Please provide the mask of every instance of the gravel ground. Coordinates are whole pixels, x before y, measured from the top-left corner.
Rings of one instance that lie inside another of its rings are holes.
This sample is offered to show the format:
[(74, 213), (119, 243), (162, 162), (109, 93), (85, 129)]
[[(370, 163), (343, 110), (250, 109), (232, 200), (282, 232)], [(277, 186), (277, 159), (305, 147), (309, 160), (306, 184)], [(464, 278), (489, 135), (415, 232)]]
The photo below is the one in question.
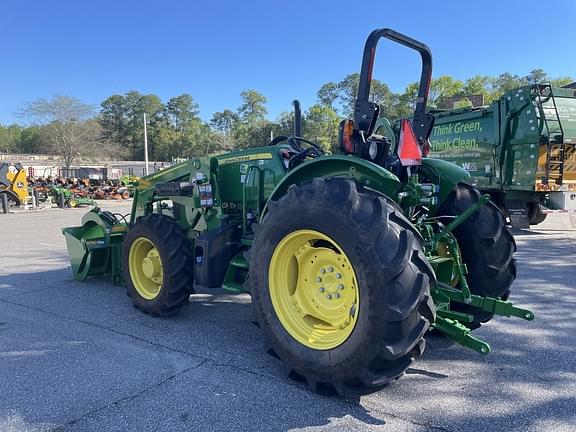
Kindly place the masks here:
[[(191, 297), (191, 304), (175, 317), (160, 320), (135, 311), (122, 289), (103, 279), (77, 284), (72, 278), (61, 228), (78, 224), (86, 209), (51, 210), (0, 215), (0, 431), (242, 431), (246, 430), (367, 431), (576, 431), (576, 359), (574, 352), (576, 337), (576, 234), (567, 215), (555, 214), (536, 229), (517, 233), (518, 278), (513, 286), (513, 299), (518, 305), (532, 309), (536, 314), (535, 322), (499, 318), (476, 332), (491, 343), (494, 353), (485, 357), (440, 338), (429, 338), (426, 354), (398, 382), (379, 392), (355, 400), (321, 396), (309, 392), (303, 385), (285, 378), (279, 361), (264, 353), (259, 329), (251, 323), (250, 299), (247, 295), (231, 296), (219, 291), (204, 291)], [(129, 209), (126, 203), (110, 202), (104, 206), (127, 214)]]

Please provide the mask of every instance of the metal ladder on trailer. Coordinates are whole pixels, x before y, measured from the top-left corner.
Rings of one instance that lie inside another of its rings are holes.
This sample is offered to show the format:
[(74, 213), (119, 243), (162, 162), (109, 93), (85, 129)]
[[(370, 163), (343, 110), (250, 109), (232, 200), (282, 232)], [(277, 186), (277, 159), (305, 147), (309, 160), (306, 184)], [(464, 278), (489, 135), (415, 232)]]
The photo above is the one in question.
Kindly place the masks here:
[[(538, 84), (536, 87), (538, 106), (537, 107), (540, 113), (540, 117), (546, 132), (545, 137), (546, 152), (545, 175), (541, 182), (546, 185), (549, 184), (551, 176), (557, 185), (562, 185), (564, 173), (565, 152), (564, 133), (553, 94), (551, 84)], [(549, 101), (552, 101), (552, 107), (545, 107), (549, 109), (553, 107), (553, 118), (549, 118), (546, 114), (544, 104)], [(559, 131), (559, 133), (552, 135), (553, 131)]]

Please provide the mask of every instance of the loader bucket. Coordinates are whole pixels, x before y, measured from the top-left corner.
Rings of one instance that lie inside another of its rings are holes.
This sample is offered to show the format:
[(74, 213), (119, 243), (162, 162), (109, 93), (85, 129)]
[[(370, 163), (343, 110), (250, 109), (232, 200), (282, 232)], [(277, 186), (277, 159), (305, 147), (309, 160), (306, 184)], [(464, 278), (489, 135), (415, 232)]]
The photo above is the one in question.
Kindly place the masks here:
[(91, 230), (93, 231), (94, 227), (83, 227), (76, 227), (64, 228), (63, 232), (65, 236), (71, 265), (73, 272), (74, 278), (79, 281), (83, 281), (89, 276), (101, 275), (107, 273), (108, 269), (108, 247), (91, 249), (87, 247), (86, 241), (89, 236)]
[(127, 226), (121, 223), (108, 212), (104, 212), (96, 208), (86, 214), (82, 219), (83, 225), (78, 227), (67, 227), (62, 230), (65, 237), (73, 275), (75, 280), (82, 281), (91, 276), (98, 276), (110, 273), (115, 283), (121, 283), (121, 271), (120, 260), (123, 235), (127, 230)]

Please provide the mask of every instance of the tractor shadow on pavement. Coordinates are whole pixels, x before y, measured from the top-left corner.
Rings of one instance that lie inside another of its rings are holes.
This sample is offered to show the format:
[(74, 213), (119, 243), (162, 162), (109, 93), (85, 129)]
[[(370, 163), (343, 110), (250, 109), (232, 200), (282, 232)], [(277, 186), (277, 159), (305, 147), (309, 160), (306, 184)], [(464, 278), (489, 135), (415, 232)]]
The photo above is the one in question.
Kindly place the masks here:
[(405, 430), (443, 428), (447, 430), (528, 430), (532, 427), (558, 431), (575, 422), (576, 405), (573, 396), (576, 385), (576, 361), (571, 353), (575, 343), (576, 302), (574, 276), (566, 274), (574, 266), (557, 258), (570, 252), (570, 242), (542, 238), (531, 244), (519, 239), (519, 277), (513, 287), (513, 301), (536, 312), (535, 322), (499, 317), (474, 333), (491, 343), (494, 353), (484, 357), (441, 337), (427, 337), (427, 351), (400, 380), (373, 394), (354, 399), (323, 396), (309, 392), (304, 384), (286, 378), (279, 360), (265, 353), (260, 329), (254, 326), (249, 295), (229, 295), (221, 290), (199, 290), (180, 313), (170, 318), (153, 318), (135, 309), (122, 287), (113, 286), (109, 281), (95, 279), (84, 283), (74, 282), (69, 268), (31, 273), (0, 274), (0, 362), (0, 385), (11, 396), (0, 401), (0, 429), (16, 418), (28, 425), (64, 425), (63, 430), (108, 430), (115, 420), (122, 417), (128, 427), (139, 430), (163, 429), (178, 430), (281, 430), (305, 428), (309, 430), (351, 430), (362, 429)]
[(0, 400), (0, 430), (14, 428), (59, 427), (63, 430), (110, 430), (115, 418), (125, 418), (127, 430), (164, 430), (276, 430), (333, 425), (385, 425), (388, 420), (374, 416), (356, 400), (322, 396), (309, 392), (306, 386), (285, 377), (280, 361), (265, 353), (260, 330), (252, 322), (251, 304), (248, 295), (229, 295), (220, 290), (202, 290), (191, 296), (189, 305), (172, 318), (154, 318), (135, 309), (122, 287), (113, 286), (109, 281), (94, 279), (81, 284), (73, 281), (69, 267), (45, 272), (0, 274), (0, 385), (9, 396)]

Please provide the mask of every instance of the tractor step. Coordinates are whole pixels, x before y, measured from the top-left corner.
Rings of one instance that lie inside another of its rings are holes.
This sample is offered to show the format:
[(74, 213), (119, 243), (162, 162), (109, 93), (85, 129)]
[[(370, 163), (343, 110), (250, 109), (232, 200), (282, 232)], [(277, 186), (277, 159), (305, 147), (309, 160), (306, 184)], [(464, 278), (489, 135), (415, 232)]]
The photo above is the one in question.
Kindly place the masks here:
[(245, 292), (244, 284), (246, 280), (249, 266), (248, 262), (244, 256), (244, 252), (240, 252), (235, 256), (231, 260), (227, 270), (222, 288), (235, 293)]

